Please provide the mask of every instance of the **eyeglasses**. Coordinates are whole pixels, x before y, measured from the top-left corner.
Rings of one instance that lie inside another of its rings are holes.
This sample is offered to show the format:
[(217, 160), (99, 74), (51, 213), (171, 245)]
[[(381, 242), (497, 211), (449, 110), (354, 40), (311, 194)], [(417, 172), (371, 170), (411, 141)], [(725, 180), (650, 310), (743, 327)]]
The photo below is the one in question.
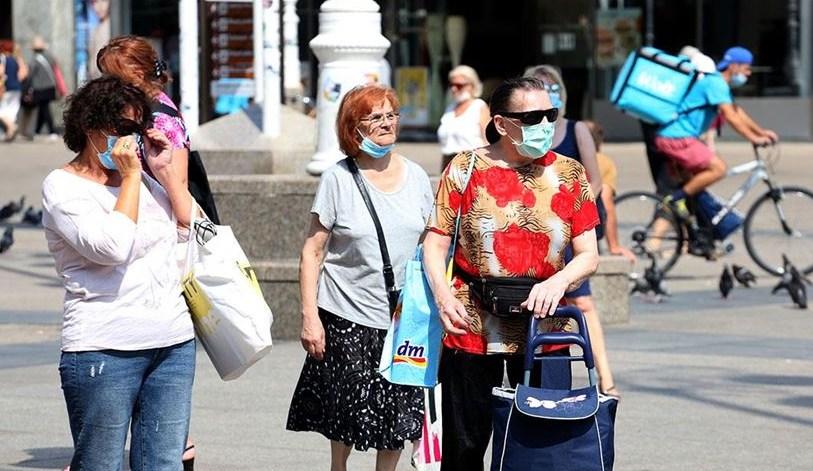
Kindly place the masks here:
[(120, 118), (115, 122), (114, 129), (115, 133), (119, 136), (125, 136), (133, 134), (144, 134), (145, 129), (149, 128), (151, 123), (147, 122), (141, 122), (126, 118)]
[(465, 87), (470, 84), (466, 82), (454, 82), (449, 84), (449, 88), (456, 89), (460, 89)]
[(558, 113), (558, 108), (551, 108), (544, 110), (537, 110), (522, 112), (497, 112), (493, 115), (500, 115), (509, 118), (518, 119), (522, 124), (529, 125), (539, 124), (543, 119), (547, 118), (547, 121), (552, 123), (557, 119)]
[(389, 122), (398, 121), (401, 113), (395, 112), (390, 112), (385, 114), (383, 113), (377, 113), (361, 119), (361, 121), (369, 121), (372, 125), (379, 126), (383, 124), (385, 119)]

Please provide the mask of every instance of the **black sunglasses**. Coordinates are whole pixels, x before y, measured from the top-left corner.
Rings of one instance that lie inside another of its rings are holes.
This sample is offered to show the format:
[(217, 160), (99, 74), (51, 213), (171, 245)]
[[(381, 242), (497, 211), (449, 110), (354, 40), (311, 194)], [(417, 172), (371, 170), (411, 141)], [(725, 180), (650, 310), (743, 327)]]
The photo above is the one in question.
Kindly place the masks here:
[(115, 123), (114, 130), (118, 136), (125, 136), (133, 134), (144, 134), (146, 130), (151, 126), (151, 120), (144, 121), (142, 122), (126, 118), (119, 118)]
[(522, 112), (496, 112), (495, 115), (500, 115), (505, 117), (518, 119), (522, 124), (529, 125), (539, 124), (545, 117), (550, 124), (557, 119), (558, 113), (558, 108), (551, 108), (544, 110), (537, 110)]

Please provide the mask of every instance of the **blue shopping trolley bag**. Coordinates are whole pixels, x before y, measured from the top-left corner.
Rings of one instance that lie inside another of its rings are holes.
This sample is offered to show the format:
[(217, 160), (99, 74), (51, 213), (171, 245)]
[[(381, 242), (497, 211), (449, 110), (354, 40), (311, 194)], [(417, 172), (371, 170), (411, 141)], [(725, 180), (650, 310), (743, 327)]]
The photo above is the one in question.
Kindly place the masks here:
[[(614, 459), (614, 425), (618, 399), (598, 392), (594, 362), (585, 321), (581, 312), (573, 306), (558, 308), (554, 316), (574, 319), (578, 325), (578, 333), (561, 332), (537, 333), (539, 320), (531, 318), (526, 350), (524, 380), (516, 389), (493, 388), (493, 440), (492, 471), (521, 471), (534, 470), (557, 471), (612, 471)], [(588, 371), (588, 387), (574, 389), (559, 389), (530, 386), (530, 378), (535, 362), (545, 363), (550, 361), (583, 361)], [(557, 357), (537, 357), (535, 352), (539, 346), (550, 344), (571, 344), (581, 346), (583, 356)]]

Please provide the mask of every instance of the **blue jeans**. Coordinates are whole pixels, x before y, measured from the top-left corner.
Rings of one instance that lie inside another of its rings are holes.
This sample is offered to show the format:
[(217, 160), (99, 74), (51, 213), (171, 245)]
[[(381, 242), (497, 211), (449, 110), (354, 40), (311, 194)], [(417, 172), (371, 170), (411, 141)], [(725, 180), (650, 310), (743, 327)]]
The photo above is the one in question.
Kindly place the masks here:
[(178, 471), (181, 467), (181, 458), (185, 447), (191, 408), (191, 397), (195, 366), (195, 339), (168, 347), (134, 351), (109, 350), (62, 353), (59, 369), (74, 445), (74, 453), (71, 465), (71, 471), (120, 471), (128, 427), (131, 427), (130, 468), (134, 471)]

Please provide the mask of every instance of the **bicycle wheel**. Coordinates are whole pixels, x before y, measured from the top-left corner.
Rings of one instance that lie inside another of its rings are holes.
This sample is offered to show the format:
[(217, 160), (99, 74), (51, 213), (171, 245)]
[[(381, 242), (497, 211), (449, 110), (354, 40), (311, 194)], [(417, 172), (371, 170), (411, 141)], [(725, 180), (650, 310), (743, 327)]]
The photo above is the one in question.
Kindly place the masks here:
[(774, 275), (782, 275), (782, 254), (786, 254), (795, 266), (806, 274), (813, 272), (813, 212), (813, 192), (802, 187), (784, 186), (773, 193), (767, 192), (756, 200), (747, 213), (743, 229), (744, 242), (748, 253), (757, 265)]
[(644, 269), (652, 263), (647, 251), (653, 255), (658, 266), (664, 273), (672, 268), (681, 254), (684, 242), (683, 231), (671, 211), (663, 207), (661, 198), (654, 194), (646, 192), (635, 191), (621, 194), (615, 200), (618, 225), (619, 242), (633, 251), (637, 255), (637, 260), (633, 269), (633, 273), (643, 274)]

